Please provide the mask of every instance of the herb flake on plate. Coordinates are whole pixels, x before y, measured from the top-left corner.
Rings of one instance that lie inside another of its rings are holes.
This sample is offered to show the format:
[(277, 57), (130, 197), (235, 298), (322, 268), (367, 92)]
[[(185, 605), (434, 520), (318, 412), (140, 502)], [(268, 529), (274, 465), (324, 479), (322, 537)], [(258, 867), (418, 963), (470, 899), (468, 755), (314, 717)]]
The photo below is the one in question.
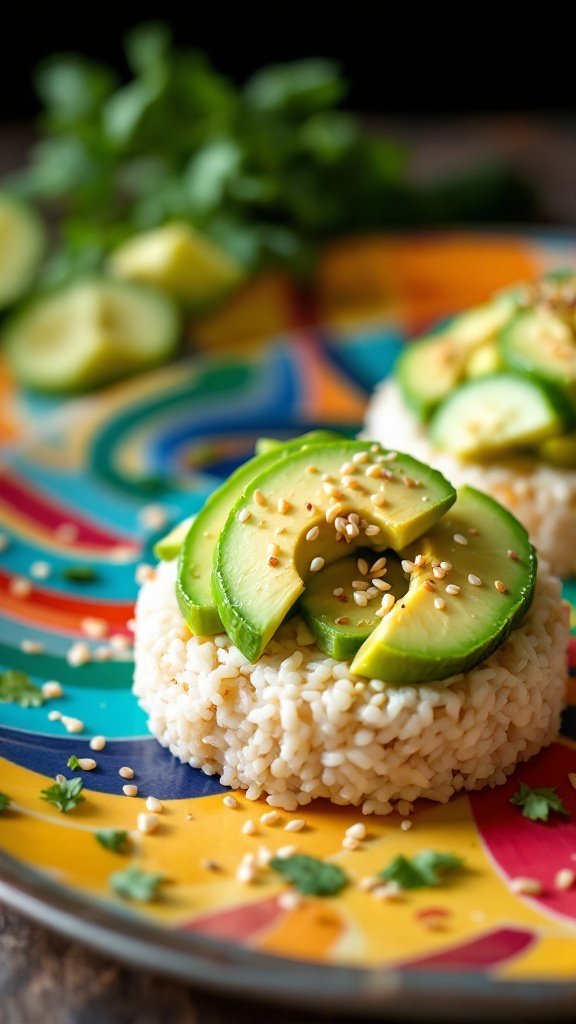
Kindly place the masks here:
[(399, 855), (393, 859), (387, 867), (380, 872), (380, 877), (387, 882), (393, 882), (403, 889), (413, 889), (427, 887), (435, 887), (441, 884), (446, 873), (463, 869), (463, 860), (453, 854), (428, 850), (417, 853), (411, 858)]
[(41, 689), (33, 683), (27, 674), (16, 670), (7, 670), (0, 673), (0, 703), (14, 703), (24, 708), (33, 707), (42, 707), (44, 700)]
[(72, 565), (62, 570), (61, 576), (65, 579), (72, 582), (83, 583), (92, 582), (98, 579), (98, 573), (94, 567), (87, 565), (78, 564)]
[(275, 858), (270, 861), (270, 867), (281, 875), (289, 882), (293, 884), (297, 891), (305, 895), (329, 896), (338, 894), (348, 883), (349, 879), (344, 870), (335, 864), (328, 863), (311, 856), (300, 854), (285, 858)]
[(101, 830), (95, 833), (95, 837), (98, 843), (107, 850), (117, 853), (125, 853), (129, 845), (129, 832), (124, 830), (105, 829), (107, 830)]
[(67, 767), (71, 770), (80, 770), (80, 763), (77, 755), (73, 754), (68, 758), (67, 763)]
[(144, 872), (136, 866), (132, 866), (124, 870), (113, 874), (110, 878), (110, 885), (115, 894), (126, 900), (141, 902), (151, 902), (157, 897), (159, 888), (168, 879), (162, 874)]
[(510, 800), (511, 804), (522, 808), (522, 815), (532, 821), (548, 822), (550, 811), (568, 817), (569, 813), (562, 800), (556, 793), (556, 787), (543, 787), (533, 788), (522, 782), (519, 788)]
[(83, 786), (83, 780), (80, 778), (74, 778), (55, 783), (41, 791), (41, 798), (57, 807), (59, 811), (66, 813), (76, 808), (85, 798), (81, 794)]
[(6, 810), (10, 807), (11, 802), (10, 797), (6, 794), (0, 791), (0, 813)]

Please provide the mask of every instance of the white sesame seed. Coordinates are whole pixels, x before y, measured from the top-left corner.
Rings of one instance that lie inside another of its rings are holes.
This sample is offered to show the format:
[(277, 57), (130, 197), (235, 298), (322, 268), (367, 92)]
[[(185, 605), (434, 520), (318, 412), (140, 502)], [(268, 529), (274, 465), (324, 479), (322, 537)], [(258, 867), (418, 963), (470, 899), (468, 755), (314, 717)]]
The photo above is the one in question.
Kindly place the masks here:
[(257, 852), (256, 861), (258, 866), (264, 868), (270, 863), (274, 856), (274, 851), (265, 845), (260, 845)]
[(77, 734), (83, 732), (85, 727), (83, 721), (77, 718), (65, 715), (61, 715), (60, 719), (66, 730), (68, 732), (72, 734)]
[(290, 511), (292, 507), (290, 502), (284, 498), (279, 498), (277, 505), (277, 509), (280, 514), (286, 514)]
[(403, 559), (401, 562), (402, 570), (406, 573), (410, 573), (414, 570), (415, 566), (414, 562), (408, 559)]
[(255, 489), (253, 496), (255, 501), (258, 505), (262, 507), (266, 505), (266, 499), (264, 495), (260, 489)]
[(364, 591), (369, 588), (369, 583), (365, 580), (353, 580), (352, 583), (352, 588), (356, 590)]
[(432, 570), (433, 575), (436, 579), (441, 580), (445, 578), (446, 574), (445, 570), (442, 569), (441, 566), (434, 566)]
[(105, 749), (106, 745), (106, 739), (103, 735), (99, 735), (92, 738), (89, 743), (90, 748), (94, 751), (101, 751)]
[(163, 803), (154, 796), (148, 796), (146, 800), (146, 807), (149, 812), (156, 814), (162, 813), (163, 809)]
[(382, 592), (388, 592), (391, 588), (391, 584), (383, 580), (377, 578), (373, 578), (371, 582), (373, 587)]
[(341, 465), (339, 469), (339, 474), (342, 476), (354, 475), (356, 472), (356, 465), (351, 462), (346, 462)]
[(357, 566), (359, 571), (361, 575), (366, 576), (368, 572), (369, 568), (368, 562), (362, 558), (357, 559)]
[(45, 580), (51, 575), (52, 567), (48, 562), (39, 560), (32, 563), (29, 570), (32, 577), (39, 580)]
[(348, 520), (341, 516), (336, 516), (334, 523), (337, 532), (340, 533), (346, 532), (345, 531)]
[(78, 758), (78, 764), (79, 768), (83, 771), (90, 771), (94, 770), (97, 766), (97, 762), (92, 758)]
[(499, 593), (504, 594), (508, 593), (508, 589), (506, 585), (500, 580), (498, 579), (494, 581), (494, 585), (496, 589)]
[(375, 506), (382, 507), (386, 502), (383, 494), (381, 493), (370, 494), (370, 500)]
[(415, 556), (414, 562), (415, 566), (419, 567), (419, 568), (425, 565), (426, 563), (426, 559), (424, 555), (419, 553)]
[(268, 826), (272, 826), (278, 822), (280, 817), (277, 811), (273, 810), (261, 815), (260, 820), (261, 823)]
[(32, 583), (25, 577), (15, 577), (9, 581), (9, 591), (13, 596), (25, 599), (32, 593)]
[(133, 644), (132, 639), (124, 634), (116, 633), (110, 637), (109, 641), (111, 649), (117, 652), (125, 651), (131, 648)]
[(366, 595), (361, 591), (355, 591), (353, 597), (356, 604), (361, 607), (366, 607), (368, 603), (368, 599)]
[(313, 541), (317, 539), (319, 535), (319, 527), (314, 525), (306, 534), (306, 541)]
[(467, 545), (468, 541), (466, 537), (460, 533), (456, 533), (453, 538), (455, 542), (461, 545)]
[(100, 639), (104, 637), (108, 631), (108, 623), (103, 619), (95, 617), (86, 617), (80, 620), (80, 629), (85, 635), (93, 639)]
[(384, 568), (385, 568), (387, 559), (383, 556), (376, 559), (370, 568), (370, 573), (375, 573), (379, 571)]
[(128, 766), (124, 766), (120, 768), (118, 773), (121, 778), (125, 779), (130, 780), (134, 778), (135, 773), (133, 768)]
[(365, 463), (369, 461), (369, 454), (366, 450), (361, 452), (355, 453), (352, 457), (352, 462), (355, 464), (360, 464)]
[(251, 517), (251, 513), (249, 509), (243, 507), (238, 514), (238, 520), (240, 523), (244, 523), (248, 521)]
[(380, 532), (380, 528), (374, 524), (371, 524), (366, 527), (365, 532), (366, 536), (376, 536)]
[(444, 610), (446, 607), (446, 603), (443, 598), (437, 596), (434, 600), (434, 605), (436, 609), (440, 610)]
[(57, 710), (53, 710), (48, 713), (48, 721), (60, 721), (62, 717), (61, 712)]
[(67, 652), (66, 658), (69, 665), (73, 667), (78, 667), (83, 665), (90, 661), (91, 657), (90, 649), (86, 643), (79, 641), (71, 645)]
[(460, 593), (460, 587), (455, 584), (450, 584), (445, 587), (445, 592), (450, 595), (456, 595)]
[(338, 587), (333, 590), (333, 596), (338, 597), (342, 596), (344, 594), (344, 590), (342, 587)]
[(249, 885), (253, 883), (256, 877), (256, 869), (251, 865), (247, 863), (241, 863), (237, 869), (236, 874), (236, 880), (242, 884)]
[(554, 880), (554, 885), (557, 890), (563, 891), (572, 888), (576, 879), (575, 872), (569, 868), (562, 868), (556, 874)]
[(250, 818), (242, 825), (241, 831), (243, 835), (251, 836), (256, 834), (257, 829), (254, 823)]
[(138, 793), (138, 786), (134, 784), (125, 784), (122, 788), (124, 795), (128, 797), (136, 797)]
[(352, 539), (356, 538), (359, 534), (359, 529), (357, 525), (353, 522), (349, 522), (346, 527), (346, 535)]
[(536, 896), (542, 894), (542, 886), (539, 880), (530, 877), (518, 876), (511, 879), (509, 883), (509, 887), (512, 892), (518, 894), (532, 895)]
[(441, 561), (440, 565), (443, 570), (447, 573), (451, 571), (453, 567), (452, 565), (453, 564), (448, 561)]
[(45, 648), (42, 642), (29, 638), (25, 638), (20, 643), (20, 648), (22, 652), (31, 655), (41, 654)]
[(362, 840), (366, 838), (367, 831), (364, 823), (359, 822), (352, 825), (347, 828), (345, 834), (354, 838), (358, 840)]
[(383, 595), (381, 602), (381, 607), (385, 613), (391, 610), (395, 603), (395, 597), (391, 593), (387, 593)]
[(380, 445), (377, 443), (373, 443), (370, 447), (370, 451), (373, 453), (379, 453), (380, 451)]
[(373, 586), (371, 586), (365, 591), (369, 599), (373, 599), (381, 595), (379, 589)]
[(404, 819), (400, 824), (400, 829), (403, 831), (407, 831), (411, 829), (413, 824), (411, 820), (407, 819)]
[(42, 696), (47, 700), (59, 698), (63, 696), (63, 689), (60, 683), (56, 681), (46, 681), (41, 688)]
[(278, 904), (280, 908), (286, 911), (292, 911), (297, 909), (303, 904), (303, 897), (298, 892), (292, 891), (282, 892), (278, 897)]
[(381, 879), (377, 876), (365, 876), (358, 881), (358, 887), (360, 890), (369, 892), (370, 891), (381, 885)]
[(394, 451), (390, 451), (378, 457), (378, 461), (383, 462), (390, 462), (395, 461), (398, 457), (398, 453)]
[(341, 517), (341, 515), (343, 508), (341, 504), (335, 504), (326, 510), (325, 515), (326, 523), (331, 524)]
[(301, 831), (305, 827), (306, 823), (304, 819), (293, 819), (287, 823), (284, 828), (284, 831), (292, 833)]
[(382, 475), (382, 470), (379, 464), (372, 464), (366, 470), (364, 475), (368, 478), (380, 478)]
[(223, 799), (223, 804), (228, 808), (236, 808), (238, 805), (236, 798), (230, 794), (227, 794)]
[(138, 517), (140, 523), (145, 529), (154, 530), (159, 530), (165, 527), (168, 518), (166, 510), (160, 505), (154, 504), (150, 504), (143, 507), (140, 511)]
[(154, 579), (155, 575), (154, 567), (145, 563), (141, 563), (136, 567), (135, 574), (135, 580), (138, 585), (142, 585), (146, 582)]
[(392, 900), (402, 900), (404, 897), (403, 891), (397, 882), (390, 882), (383, 885), (379, 885), (371, 890), (371, 894), (376, 898), (383, 901)]
[(276, 857), (281, 859), (285, 859), (289, 858), (295, 854), (298, 849), (296, 845), (286, 845), (277, 849), (276, 853)]
[(310, 572), (315, 573), (321, 570), (324, 566), (325, 562), (323, 558), (319, 556), (314, 558), (313, 558), (310, 564)]
[(468, 582), (472, 585), (478, 587), (482, 585), (482, 580), (477, 576), (473, 574), (468, 574)]
[(359, 840), (352, 836), (346, 835), (343, 839), (341, 844), (342, 848), (349, 851), (353, 851), (357, 850), (360, 846)]
[(334, 483), (334, 477), (330, 474), (325, 472), (321, 476), (321, 481), (326, 483)]

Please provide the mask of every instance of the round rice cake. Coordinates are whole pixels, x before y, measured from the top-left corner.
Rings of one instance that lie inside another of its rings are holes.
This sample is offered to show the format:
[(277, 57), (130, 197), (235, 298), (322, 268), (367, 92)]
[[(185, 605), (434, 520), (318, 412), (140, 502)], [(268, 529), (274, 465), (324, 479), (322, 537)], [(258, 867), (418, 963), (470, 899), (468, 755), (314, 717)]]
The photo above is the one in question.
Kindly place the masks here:
[(457, 487), (468, 484), (488, 493), (506, 507), (523, 523), (540, 555), (549, 563), (553, 572), (565, 577), (576, 576), (576, 469), (558, 468), (527, 456), (520, 456), (493, 463), (464, 462), (451, 455), (440, 452), (430, 444), (425, 426), (420, 423), (405, 403), (398, 384), (391, 378), (377, 389), (367, 410), (364, 432), (365, 436), (386, 446), (407, 453), (439, 470)]
[(265, 796), (269, 805), (291, 811), (321, 796), (337, 804), (361, 806), (363, 813), (409, 813), (418, 796), (444, 803), (457, 792), (502, 784), (518, 763), (527, 760), (556, 737), (565, 696), (568, 614), (561, 600), (559, 581), (541, 563), (534, 600), (525, 620), (487, 660), (466, 674), (456, 675), (441, 683), (390, 687), (379, 681), (353, 677), (347, 664), (323, 655), (298, 615), (283, 625), (256, 664), (250, 664), (225, 634), (210, 638), (193, 636), (184, 622), (175, 597), (176, 562), (163, 562), (142, 586), (136, 608), (134, 691), (147, 715), (152, 734), (179, 759), (210, 775), (219, 774), (223, 785), (243, 789), (250, 800)]

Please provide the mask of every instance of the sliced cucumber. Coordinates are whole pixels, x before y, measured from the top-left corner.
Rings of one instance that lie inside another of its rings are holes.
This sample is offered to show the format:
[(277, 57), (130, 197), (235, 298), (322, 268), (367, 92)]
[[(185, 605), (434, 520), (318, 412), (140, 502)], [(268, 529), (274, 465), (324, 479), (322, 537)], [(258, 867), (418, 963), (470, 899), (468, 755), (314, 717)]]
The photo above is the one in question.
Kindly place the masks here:
[(531, 374), (554, 385), (564, 393), (576, 407), (576, 318), (573, 309), (567, 310), (562, 314), (549, 306), (539, 305), (519, 312), (501, 333), (499, 341), (500, 350), (503, 360), (510, 368)]
[(0, 193), (0, 309), (4, 309), (20, 298), (30, 287), (37, 273), (45, 249), (45, 234), (41, 222), (34, 212), (25, 204), (4, 193)]
[(7, 357), (16, 379), (24, 386), (43, 392), (81, 392), (131, 373), (164, 363), (175, 353), (179, 338), (179, 315), (173, 302), (156, 291), (137, 285), (100, 278), (93, 278), (69, 284), (35, 299), (10, 320), (5, 331)]
[(518, 448), (535, 445), (562, 434), (571, 413), (561, 394), (535, 380), (512, 373), (502, 373), (469, 381), (452, 394), (437, 411), (430, 425), (430, 435), (434, 445), (464, 459), (477, 459), (490, 458)]
[(513, 293), (503, 293), (486, 305), (475, 308), (456, 317), (440, 330), (408, 345), (397, 363), (395, 372), (406, 402), (421, 420), (428, 420), (436, 408), (466, 376), (468, 363), (473, 353), (495, 339), (498, 333), (514, 312), (515, 300)]

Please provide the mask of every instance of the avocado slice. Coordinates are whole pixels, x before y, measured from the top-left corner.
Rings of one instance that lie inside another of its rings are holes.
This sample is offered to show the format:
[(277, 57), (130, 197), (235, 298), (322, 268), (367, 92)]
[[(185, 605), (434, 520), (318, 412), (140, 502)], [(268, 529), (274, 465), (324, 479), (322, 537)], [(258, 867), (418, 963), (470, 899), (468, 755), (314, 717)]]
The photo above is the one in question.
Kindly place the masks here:
[[(277, 451), (283, 447), (286, 443), (285, 441), (269, 437), (259, 437), (255, 443), (255, 455), (267, 454), (272, 451)], [(308, 441), (332, 441), (341, 439), (343, 434), (327, 429), (317, 429), (304, 435)]]
[[(465, 672), (486, 659), (522, 620), (532, 600), (537, 572), (537, 558), (526, 531), (512, 515), (493, 499), (471, 487), (463, 487), (458, 493), (457, 502), (438, 523), (403, 554), (413, 564), (420, 554), (420, 565), (414, 565), (408, 592), (385, 616), (358, 652), (351, 665), (352, 672), (392, 684), (412, 684), (443, 680), (457, 673)], [(443, 562), (451, 566), (442, 578), (437, 578)]]
[(301, 595), (311, 573), (342, 557), (346, 542), (382, 550), (390, 546), (398, 550), (418, 537), (439, 519), (455, 500), (455, 491), (442, 475), (408, 456), (385, 451), (380, 445), (364, 442), (344, 441), (313, 445), (289, 453), (251, 481), (239, 501), (233, 507), (220, 534), (214, 556), (212, 590), (225, 631), (245, 656), (255, 662), (292, 606)]
[(563, 468), (576, 468), (576, 431), (559, 437), (556, 437), (542, 443), (538, 449), (538, 456), (545, 461), (552, 465)]
[[(510, 369), (529, 374), (553, 385), (563, 393), (576, 410), (576, 316), (573, 305), (562, 305), (560, 298), (556, 304), (540, 305), (518, 312), (501, 334), (499, 340), (501, 357)], [(576, 276), (571, 285), (573, 295), (576, 300)]]
[[(326, 654), (339, 660), (351, 660), (364, 642), (381, 621), (378, 614), (384, 593), (390, 593), (397, 601), (406, 593), (409, 583), (409, 578), (402, 568), (399, 557), (392, 551), (388, 550), (381, 556), (373, 551), (357, 549), (354, 557), (343, 558), (327, 566), (320, 572), (310, 576), (305, 591), (298, 604), (299, 611), (314, 636), (319, 647)], [(366, 606), (359, 605), (353, 597), (362, 590)]]
[(164, 561), (171, 561), (178, 555), (186, 536), (195, 517), (191, 516), (179, 523), (155, 544), (153, 550), (155, 557)]
[(292, 450), (301, 448), (318, 439), (318, 432), (311, 432), (272, 447), (242, 465), (209, 497), (188, 531), (181, 547), (176, 586), (176, 594), (181, 612), (193, 633), (204, 636), (214, 635), (224, 629), (212, 594), (211, 579), (214, 552), (217, 540), (231, 509), (254, 478)]

